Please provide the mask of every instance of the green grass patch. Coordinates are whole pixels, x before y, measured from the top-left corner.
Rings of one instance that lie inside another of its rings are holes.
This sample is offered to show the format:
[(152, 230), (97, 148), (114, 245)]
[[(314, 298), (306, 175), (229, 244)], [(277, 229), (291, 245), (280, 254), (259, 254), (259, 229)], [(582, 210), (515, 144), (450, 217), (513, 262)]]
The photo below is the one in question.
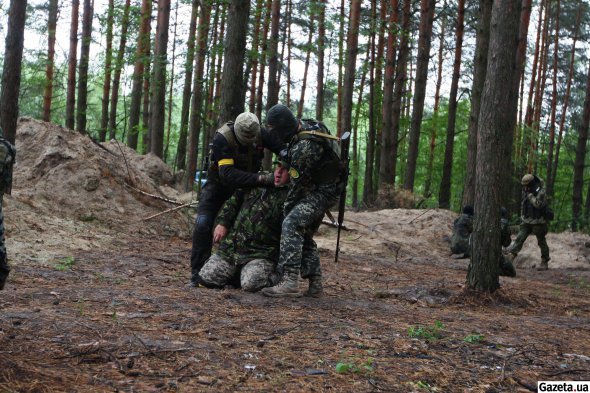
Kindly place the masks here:
[(70, 256), (71, 257), (66, 257), (61, 259), (55, 266), (55, 269), (59, 271), (67, 271), (71, 270), (75, 263), (75, 258)]
[(436, 320), (433, 325), (427, 326), (420, 325), (414, 326), (410, 326), (408, 329), (408, 336), (411, 338), (419, 338), (423, 339), (427, 341), (433, 341), (442, 338), (441, 330), (445, 328), (441, 321)]

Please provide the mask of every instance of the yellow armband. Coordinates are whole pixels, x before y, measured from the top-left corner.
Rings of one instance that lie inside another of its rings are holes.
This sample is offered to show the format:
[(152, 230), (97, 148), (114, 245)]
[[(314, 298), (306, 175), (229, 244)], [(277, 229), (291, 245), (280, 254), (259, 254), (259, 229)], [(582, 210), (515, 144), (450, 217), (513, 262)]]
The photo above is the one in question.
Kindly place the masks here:
[(222, 159), (218, 161), (218, 166), (220, 167), (226, 165), (234, 165), (234, 160), (232, 159)]

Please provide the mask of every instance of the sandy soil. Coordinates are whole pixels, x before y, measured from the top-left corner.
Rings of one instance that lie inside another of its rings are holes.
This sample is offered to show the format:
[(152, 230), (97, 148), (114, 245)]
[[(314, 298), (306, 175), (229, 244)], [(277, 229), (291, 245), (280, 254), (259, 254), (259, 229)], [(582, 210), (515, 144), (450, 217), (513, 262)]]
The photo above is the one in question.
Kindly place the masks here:
[(146, 221), (147, 217), (175, 206), (140, 193), (136, 189), (165, 198), (188, 201), (192, 195), (179, 196), (168, 168), (154, 156), (138, 157), (131, 150), (108, 143), (102, 147), (69, 130), (31, 120), (23, 120), (17, 137), (18, 157), (13, 195), (4, 199), (11, 276), (4, 291), (0, 293), (0, 391), (14, 392), (191, 391), (477, 392), (536, 391), (537, 380), (590, 380), (590, 302), (589, 235), (567, 233), (548, 235), (552, 256), (549, 272), (538, 272), (531, 268), (540, 257), (534, 238), (529, 239), (517, 261), (518, 276), (501, 279), (502, 288), (493, 295), (477, 295), (464, 290), (467, 261), (452, 259), (444, 238), (449, 235), (454, 213), (443, 210), (390, 209), (372, 212), (348, 213), (339, 264), (334, 264), (335, 229), (322, 226), (317, 237), (325, 276), (326, 295), (319, 299), (270, 299), (236, 290), (188, 289), (191, 212), (187, 208)]

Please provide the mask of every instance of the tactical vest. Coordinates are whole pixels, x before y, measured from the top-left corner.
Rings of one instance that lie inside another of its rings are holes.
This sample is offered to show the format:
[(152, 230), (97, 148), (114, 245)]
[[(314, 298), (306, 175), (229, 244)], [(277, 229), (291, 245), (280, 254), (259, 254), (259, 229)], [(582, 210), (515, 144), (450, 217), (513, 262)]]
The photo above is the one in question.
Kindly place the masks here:
[[(262, 164), (263, 154), (263, 150), (256, 147), (261, 145), (261, 137), (259, 135), (255, 144), (248, 146), (241, 146), (235, 136), (233, 122), (228, 122), (215, 132), (222, 135), (233, 151), (233, 157), (234, 162), (233, 166), (238, 169), (249, 172), (254, 173), (258, 172)], [(210, 150), (210, 165), (209, 170), (218, 175), (218, 163), (213, 160), (212, 153)]]
[(292, 143), (294, 144), (301, 140), (312, 140), (321, 144), (324, 148), (324, 152), (320, 163), (312, 175), (312, 180), (315, 184), (320, 185), (328, 184), (336, 182), (343, 177), (341, 176), (346, 169), (346, 165), (341, 159), (341, 150), (338, 137), (331, 135), (324, 123), (309, 119), (302, 119), (302, 130), (295, 135)]

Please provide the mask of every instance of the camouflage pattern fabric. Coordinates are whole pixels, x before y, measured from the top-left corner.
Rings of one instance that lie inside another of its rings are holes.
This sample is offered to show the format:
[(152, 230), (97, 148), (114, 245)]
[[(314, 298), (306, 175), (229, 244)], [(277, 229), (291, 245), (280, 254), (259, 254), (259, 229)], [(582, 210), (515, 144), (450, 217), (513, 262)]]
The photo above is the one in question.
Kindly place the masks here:
[(548, 226), (546, 223), (540, 224), (531, 224), (523, 222), (520, 226), (518, 234), (514, 242), (509, 250), (512, 254), (517, 255), (523, 247), (524, 243), (530, 234), (534, 234), (536, 238), (541, 251), (541, 256), (543, 260), (547, 261), (550, 259), (549, 252), (549, 248), (545, 237), (548, 232)]
[(503, 256), (501, 256), (500, 263), (500, 276), (515, 277), (516, 275), (516, 271), (514, 265), (507, 259)]
[(510, 245), (511, 241), (511, 234), (509, 226), (509, 222), (506, 218), (501, 218), (501, 241), (502, 247), (507, 247)]
[(7, 257), (5, 244), (4, 231), (3, 213), (1, 204), (2, 202), (2, 198), (0, 195), (0, 290), (4, 288), (5, 282), (9, 274), (10, 270), (9, 266), (7, 263)]
[(16, 152), (14, 146), (4, 138), (2, 130), (0, 128), (0, 290), (3, 289), (10, 271), (10, 268), (7, 262), (7, 254), (4, 233), (5, 233), (2, 206), (3, 198), (4, 194), (10, 186), (12, 181), (12, 169)]
[(258, 188), (238, 191), (228, 200), (219, 214), (217, 222), (230, 230), (219, 246), (218, 253), (221, 257), (237, 265), (243, 265), (254, 259), (266, 259), (274, 262), (278, 261), (281, 230), (281, 225), (283, 218), (283, 205), (289, 191), (287, 186), (277, 188)]
[(469, 238), (473, 230), (473, 216), (466, 214), (462, 214), (454, 221), (453, 228), (453, 232), (451, 238), (451, 250), (453, 254), (465, 254), (465, 256), (469, 256), (470, 253)]
[(314, 171), (321, 167), (324, 160), (330, 159), (324, 151), (325, 147), (319, 142), (309, 139), (302, 139), (289, 146), (289, 152), (291, 183), (291, 187), (285, 203), (285, 218), (282, 225), (279, 262), (278, 269), (281, 274), (288, 270), (300, 272), (302, 278), (321, 277), (321, 269), (319, 256), (313, 235), (319, 226), (326, 210), (335, 204), (342, 190), (343, 184), (338, 180), (325, 184), (316, 184), (313, 180)]
[(199, 273), (200, 282), (207, 287), (222, 288), (226, 285), (233, 282), (239, 275), (241, 288), (246, 291), (253, 292), (257, 291), (265, 287), (274, 285), (278, 281), (275, 272), (275, 263), (264, 259), (254, 259), (242, 266), (236, 264), (226, 260), (218, 254), (214, 254), (207, 261)]
[(537, 189), (532, 192), (525, 191), (521, 204), (521, 219), (523, 223), (535, 225), (538, 224), (545, 224), (546, 222), (544, 216), (545, 209), (547, 205), (545, 189), (543, 187), (543, 182), (539, 178), (539, 184)]

